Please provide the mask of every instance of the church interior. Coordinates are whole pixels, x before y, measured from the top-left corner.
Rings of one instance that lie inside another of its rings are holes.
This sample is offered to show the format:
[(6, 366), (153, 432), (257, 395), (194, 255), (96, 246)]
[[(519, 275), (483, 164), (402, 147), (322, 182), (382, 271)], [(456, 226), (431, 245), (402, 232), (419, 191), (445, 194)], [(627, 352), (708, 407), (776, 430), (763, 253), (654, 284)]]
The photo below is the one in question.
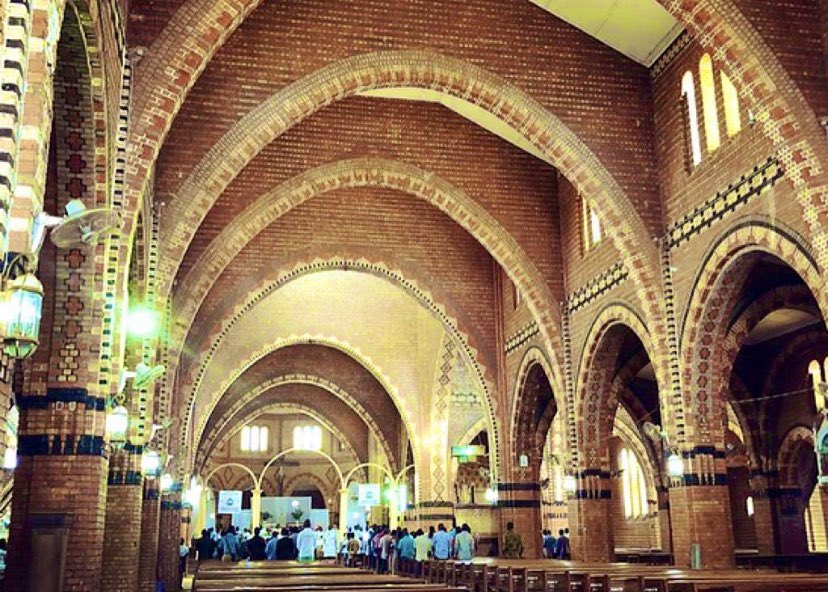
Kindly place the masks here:
[[(401, 561), (394, 576), (333, 562), (314, 590), (374, 589), (500, 591), (721, 590), (740, 592), (827, 589), (828, 552), (828, 0), (0, 0), (0, 347), (0, 564), (0, 589), (13, 592), (225, 590), (245, 574), (192, 546), (205, 530), (274, 533), (295, 522), (346, 533), (469, 525), (475, 558), (466, 563), (433, 555), (417, 567)], [(300, 590), (276, 583), (324, 569), (266, 563), (247, 590)], [(548, 555), (542, 531), (567, 537), (566, 558)], [(514, 530), (522, 539), (522, 556), (511, 561), (503, 536)]]

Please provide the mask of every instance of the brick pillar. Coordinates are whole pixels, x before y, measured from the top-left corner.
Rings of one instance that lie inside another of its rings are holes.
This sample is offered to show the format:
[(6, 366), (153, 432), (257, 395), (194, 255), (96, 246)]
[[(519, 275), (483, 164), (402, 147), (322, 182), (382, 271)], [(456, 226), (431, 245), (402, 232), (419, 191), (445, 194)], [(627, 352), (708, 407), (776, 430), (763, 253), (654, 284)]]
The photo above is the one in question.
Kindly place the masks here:
[(139, 469), (142, 447), (127, 446), (122, 450), (113, 451), (110, 461), (106, 506), (104, 548), (102, 571), (102, 592), (134, 591), (138, 585), (139, 563), (142, 523), (143, 493), (143, 478)]
[(673, 549), (676, 565), (683, 567), (690, 567), (690, 552), (692, 544), (700, 544), (702, 551), (702, 567), (707, 568), (725, 568), (734, 566), (735, 560), (728, 485), (724, 484), (714, 485), (695, 485), (692, 476), (686, 476), (684, 483), (671, 487), (669, 493), (670, 515), (671, 520)]
[(162, 495), (160, 510), (160, 521), (158, 541), (158, 580), (164, 583), (166, 592), (172, 592), (180, 589), (179, 558), (178, 552), (180, 539), (181, 525), (181, 487), (179, 483), (169, 491)]
[(570, 540), (572, 559), (581, 561), (604, 562), (614, 561), (614, 537), (612, 525), (612, 493), (609, 473), (598, 470), (585, 470), (578, 479), (578, 488), (568, 501), (568, 512), (570, 528)]
[(660, 486), (657, 489), (658, 525), (660, 536), (661, 549), (665, 552), (672, 552), (672, 541), (670, 513), (669, 492), (667, 488)]
[(501, 543), (502, 545), (502, 536), (506, 531), (506, 524), (510, 522), (514, 523), (515, 530), (522, 538), (524, 549), (523, 558), (536, 559), (541, 557), (541, 533), (542, 529), (541, 498), (540, 486), (538, 482), (519, 481), (497, 483)]
[[(19, 396), (18, 403), (21, 412), (18, 445), (18, 465), (15, 471), (7, 571), (4, 581), (6, 589), (12, 592), (45, 589), (53, 578), (62, 578), (64, 590), (99, 590), (104, 532), (104, 512), (107, 466), (103, 440), (105, 398), (91, 397), (84, 388), (48, 388), (46, 396)], [(62, 576), (61, 566), (49, 557), (50, 552), (63, 559)], [(60, 537), (68, 543), (61, 550)]]
[(775, 506), (773, 498), (775, 489), (771, 487), (775, 484), (775, 475), (757, 473), (751, 476), (751, 484), (754, 503), (754, 521), (758, 554), (775, 554), (777, 549), (776, 537), (777, 527), (774, 516)]
[(804, 517), (805, 503), (802, 498), (801, 490), (797, 488), (779, 488), (776, 493), (777, 503), (777, 515), (779, 538), (779, 545), (778, 552), (784, 554), (804, 554), (808, 552), (807, 534)]
[(144, 484), (141, 522), (140, 531), (140, 542), (138, 568), (138, 584), (135, 592), (154, 592), (157, 576), (158, 553), (159, 547), (160, 509), (160, 498), (157, 486), (157, 479), (147, 479)]

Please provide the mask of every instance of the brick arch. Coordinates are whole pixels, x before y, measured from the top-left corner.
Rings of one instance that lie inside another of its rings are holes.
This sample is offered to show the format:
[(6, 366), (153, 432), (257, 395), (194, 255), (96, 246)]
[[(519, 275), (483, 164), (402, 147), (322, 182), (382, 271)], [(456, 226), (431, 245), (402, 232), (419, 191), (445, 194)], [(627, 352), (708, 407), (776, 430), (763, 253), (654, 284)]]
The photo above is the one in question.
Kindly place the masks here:
[(797, 272), (816, 300), (823, 314), (828, 308), (817, 263), (799, 238), (776, 222), (772, 224), (764, 219), (753, 218), (743, 220), (735, 224), (715, 241), (702, 261), (694, 283), (680, 333), (681, 346), (684, 418), (693, 418), (693, 423), (678, 431), (678, 443), (684, 446), (691, 437), (694, 445), (711, 445), (721, 450), (724, 446), (724, 406), (722, 376), (729, 376), (729, 367), (725, 368), (727, 361), (720, 353), (726, 342), (728, 322), (745, 278), (754, 259), (762, 254), (774, 255)]
[[(275, 340), (245, 360), (239, 360), (236, 368), (216, 390), (212, 402), (198, 423), (194, 423), (200, 418), (194, 416), (195, 400), (191, 401), (187, 408), (178, 444), (182, 450), (188, 450), (188, 444), (198, 434), (202, 433), (210, 415), (223, 394), (244, 371), (272, 352), (292, 345), (309, 343), (322, 345), (336, 349), (348, 355), (372, 374), (395, 403), (410, 438), (411, 445), (417, 459), (420, 449), (420, 440), (416, 431), (412, 430), (413, 422), (413, 413), (402, 401), (398, 391), (379, 366), (357, 348), (333, 336), (317, 335), (294, 335)], [(191, 456), (188, 461), (192, 461)]]
[[(337, 248), (326, 253), (317, 249), (303, 250), (288, 254), (283, 265), (275, 265), (270, 273), (258, 279), (250, 286), (246, 284), (237, 286), (242, 297), (234, 298), (232, 293), (223, 297), (223, 302), (229, 303), (214, 323), (206, 322), (212, 329), (199, 345), (204, 347), (186, 347), (185, 333), (191, 329), (195, 313), (190, 318), (185, 310), (181, 314), (186, 319), (174, 329), (171, 341), (170, 374), (174, 374), (181, 364), (183, 375), (189, 375), (193, 369), (181, 362), (182, 352), (187, 350), (206, 351), (206, 356), (202, 359), (194, 379), (191, 392), (195, 392), (207, 365), (223, 339), (240, 319), (258, 303), (289, 282), (312, 273), (343, 268), (371, 274), (394, 283), (411, 295), (440, 320), (447, 332), (452, 335), (467, 355), (486, 395), (494, 410), (495, 401), (489, 394), (494, 392), (493, 362), (484, 356), (477, 344), (485, 342), (435, 279), (423, 273), (422, 269), (398, 260), (390, 254), (379, 252), (346, 254)], [(207, 337), (214, 338), (207, 343)]]
[[(629, 331), (640, 340), (651, 363), (657, 368), (657, 359), (654, 354), (650, 333), (642, 320), (634, 310), (624, 303), (610, 303), (597, 316), (589, 329), (578, 366), (574, 400), (571, 409), (571, 424), (577, 432), (576, 466), (580, 469), (600, 469), (606, 472), (609, 466), (608, 448), (606, 442), (612, 431), (612, 423), (620, 392), (620, 387), (613, 388), (616, 371), (616, 361), (624, 338)], [(662, 419), (669, 416), (670, 411), (661, 396)], [(659, 393), (664, 392), (664, 383), (658, 382)]]
[[(231, 180), (266, 146), (291, 127), (328, 104), (367, 90), (392, 87), (426, 88), (473, 102), (508, 124), (540, 150), (557, 169), (582, 193), (592, 197), (612, 238), (628, 263), (628, 268), (647, 290), (652, 288), (658, 261), (655, 245), (639, 238), (650, 234), (626, 194), (591, 150), (551, 112), (513, 85), (474, 64), (426, 50), (376, 52), (354, 56), (330, 64), (279, 91), (244, 116), (202, 159), (175, 194), (188, 199), (173, 199), (165, 214), (174, 227), (162, 228), (162, 292), (166, 293), (189, 243), (204, 217)], [(474, 235), (480, 222), (474, 214), (457, 220)], [(501, 231), (490, 235), (497, 242), (504, 240)], [(498, 258), (490, 243), (488, 249)]]
[[(532, 347), (525, 352), (519, 367), (512, 397), (510, 440), (510, 454), (503, 456), (511, 462), (515, 462), (515, 454), (525, 453), (529, 456), (530, 464), (533, 470), (539, 471), (546, 439), (556, 415), (565, 413), (566, 406), (565, 401), (551, 379), (549, 363), (543, 351), (537, 347)], [(541, 371), (549, 382), (552, 390), (553, 399), (544, 411), (541, 417), (536, 421), (537, 393), (527, 393), (526, 384), (533, 371)]]
[[(436, 175), (403, 162), (378, 158), (359, 158), (331, 163), (311, 169), (281, 184), (262, 195), (221, 231), (205, 249), (174, 291), (173, 301), (178, 320), (172, 343), (173, 350), (178, 347), (209, 291), (222, 273), (253, 238), (283, 215), (314, 197), (336, 190), (359, 187), (383, 187), (410, 194), (433, 203), (468, 203), (468, 198), (458, 189)], [(421, 270), (410, 264), (401, 277), (400, 273), (393, 275), (398, 284), (417, 297), (432, 310), (449, 329), (456, 328), (463, 320), (459, 308), (453, 305), (433, 278), (424, 278)], [(521, 261), (520, 266), (532, 272), (529, 283), (544, 283), (514, 239), (509, 238), (500, 249), (501, 256)], [(353, 253), (354, 267), (372, 272), (374, 267), (360, 264), (361, 259), (377, 261), (376, 254)], [(463, 336), (455, 334), (463, 345), (479, 343), (468, 324)], [(502, 231), (494, 220), (490, 218), (491, 229)], [(430, 292), (436, 292), (443, 296), (439, 304)], [(315, 260), (321, 257), (319, 253), (305, 255)], [(452, 318), (446, 318), (447, 310), (451, 306)], [(452, 218), (467, 217), (465, 213), (459, 213)], [(471, 351), (467, 351), (471, 360), (477, 359)], [(557, 321), (559, 314), (552, 308), (552, 313)], [(548, 300), (552, 297), (544, 293), (544, 298)]]
[(810, 449), (811, 454), (814, 454), (814, 435), (812, 430), (802, 425), (791, 428), (780, 444), (777, 456), (777, 464), (779, 471), (779, 485), (783, 488), (799, 488), (801, 482), (798, 472), (798, 459), (804, 450)]
[(293, 403), (270, 403), (260, 408), (251, 410), (239, 418), (238, 427), (233, 429), (225, 424), (222, 429), (215, 429), (208, 437), (208, 443), (211, 439), (213, 444), (208, 444), (208, 448), (203, 452), (203, 460), (195, 465), (196, 471), (204, 471), (215, 448), (219, 448), (237, 433), (242, 426), (254, 421), (261, 416), (279, 410), (293, 410), (310, 417), (329, 431), (341, 442), (347, 447), (347, 451), (357, 463), (367, 459), (360, 458), (347, 436), (331, 421), (317, 409), (306, 405), (300, 405)]
[[(197, 393), (207, 367), (224, 338), (238, 321), (259, 302), (290, 281), (311, 273), (343, 267), (363, 271), (396, 283), (419, 300), (428, 309), (440, 319), (444, 327), (464, 351), (482, 388), (491, 441), (498, 442), (498, 431), (497, 403), (493, 381), (488, 364), (484, 364), (478, 349), (472, 345), (478, 340), (471, 338), (474, 334), (451, 304), (451, 300), (435, 287), (435, 283), (428, 278), (422, 278), (422, 272), (405, 266), (389, 266), (383, 256), (375, 263), (370, 255), (357, 258), (346, 258), (334, 255), (326, 259), (324, 255), (315, 251), (308, 253), (303, 251), (297, 255), (296, 260), (290, 270), (274, 269), (273, 278), (265, 277), (235, 308), (220, 320), (221, 329), (214, 337), (209, 347), (198, 351), (205, 351), (196, 369), (179, 367), (182, 351), (171, 350), (170, 360), (174, 360), (167, 371), (171, 374), (178, 371), (177, 391), (190, 393), (186, 404), (187, 414), (184, 425), (189, 427)], [(190, 384), (185, 386), (183, 375), (191, 376)], [(180, 347), (185, 344), (179, 340)]]
[[(796, 337), (786, 344), (785, 348), (776, 356), (768, 369), (765, 380), (762, 386), (761, 395), (765, 396), (771, 393), (775, 382), (780, 373), (785, 371), (789, 363), (793, 358), (801, 355), (801, 351), (812, 346), (825, 345), (828, 340), (828, 334), (823, 326), (818, 326)], [(820, 363), (822, 366), (822, 359)]]
[[(233, 403), (227, 412), (225, 421), (214, 425), (210, 430), (199, 435), (199, 444), (193, 452), (196, 465), (200, 465), (206, 462), (207, 452), (201, 453), (204, 449), (211, 450), (216, 447), (221, 434), (227, 431), (236, 415), (252, 402), (272, 389), (285, 385), (296, 384), (314, 385), (340, 400), (360, 415), (368, 428), (380, 444), (383, 450), (392, 463), (395, 457), (391, 447), (375, 419), (352, 395), (338, 385), (329, 380), (322, 377), (303, 374), (292, 374), (290, 375), (276, 376), (250, 390), (241, 398)], [(322, 412), (314, 408), (314, 413), (321, 416)], [(354, 450), (354, 457), (360, 458)], [(350, 442), (346, 437), (342, 442)], [(311, 409), (310, 405), (302, 408)]]
[(825, 135), (818, 123), (817, 115), (807, 102), (801, 91), (761, 35), (732, 0), (658, 0), (661, 4), (691, 32), (700, 45), (709, 51), (714, 63), (728, 73), (741, 98), (754, 113), (761, 130), (774, 144), (786, 175), (794, 185), (797, 199), (805, 212), (804, 218), (811, 230), (809, 241), (814, 244), (820, 267), (828, 266), (828, 238), (823, 220), (828, 206), (828, 191), (824, 175), (828, 161), (828, 149), (825, 144)]
[(284, 483), (283, 493), (289, 497), (297, 484), (304, 480), (311, 481), (317, 488), (323, 496), (327, 509), (332, 509), (328, 507), (328, 500), (333, 498), (334, 504), (338, 504), (338, 493), (336, 484), (327, 483), (318, 475), (308, 472), (302, 472), (292, 477)]

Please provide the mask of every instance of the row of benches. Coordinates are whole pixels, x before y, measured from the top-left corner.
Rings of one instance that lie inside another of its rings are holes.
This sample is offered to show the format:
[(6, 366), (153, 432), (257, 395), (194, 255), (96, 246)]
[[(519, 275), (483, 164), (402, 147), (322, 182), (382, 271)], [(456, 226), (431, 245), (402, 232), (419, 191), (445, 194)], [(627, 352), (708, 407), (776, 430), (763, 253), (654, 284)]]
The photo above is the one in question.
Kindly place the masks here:
[(225, 563), (217, 561), (207, 561), (199, 563), (194, 579), (193, 590), (197, 592), (374, 592), (393, 590), (412, 592), (466, 592), (466, 588), (439, 583), (431, 583), (389, 575), (371, 575), (360, 569), (322, 563), (303, 564), (296, 562), (278, 562), (274, 561), (260, 562)]
[(566, 561), (481, 559), (469, 563), (429, 560), (421, 566), (402, 565), (402, 573), (414, 578), (421, 577), (430, 583), (438, 583), (465, 588), (471, 592), (828, 592), (828, 578), (818, 574), (781, 574), (775, 571), (723, 570), (701, 570), (693, 571), (667, 567), (620, 563), (604, 564), (592, 564)]

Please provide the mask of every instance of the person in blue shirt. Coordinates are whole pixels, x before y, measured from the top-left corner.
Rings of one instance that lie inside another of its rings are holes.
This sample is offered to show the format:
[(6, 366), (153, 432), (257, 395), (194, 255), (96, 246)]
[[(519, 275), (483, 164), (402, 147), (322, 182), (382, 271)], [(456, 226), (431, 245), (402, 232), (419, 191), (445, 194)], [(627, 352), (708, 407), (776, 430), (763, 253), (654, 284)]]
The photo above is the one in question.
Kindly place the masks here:
[(411, 564), (415, 558), (415, 542), (414, 538), (407, 529), (403, 529), (399, 540), (397, 543), (397, 550), (400, 562), (400, 568), (403, 573), (409, 573)]
[(432, 541), (432, 552), (435, 559), (442, 560), (446, 560), (451, 556), (452, 542), (452, 536), (447, 532), (444, 524), (440, 523)]

